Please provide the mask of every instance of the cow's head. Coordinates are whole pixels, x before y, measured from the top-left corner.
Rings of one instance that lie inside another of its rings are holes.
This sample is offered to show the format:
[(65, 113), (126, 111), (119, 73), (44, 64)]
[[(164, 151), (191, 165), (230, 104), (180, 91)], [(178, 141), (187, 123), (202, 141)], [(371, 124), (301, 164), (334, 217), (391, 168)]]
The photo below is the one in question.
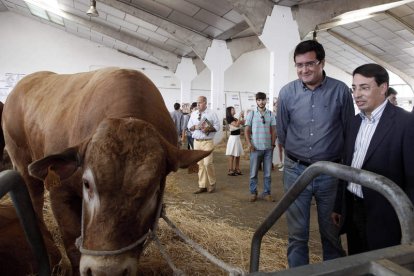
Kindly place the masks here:
[(134, 275), (137, 267), (137, 259), (142, 251), (143, 239), (156, 220), (156, 214), (162, 199), (166, 176), (169, 172), (186, 167), (210, 154), (210, 152), (181, 150), (167, 142), (152, 125), (138, 119), (107, 119), (102, 122), (92, 137), (80, 145), (70, 148), (59, 154), (48, 156), (31, 164), (29, 170), (31, 175), (44, 180), (53, 175), (58, 175), (61, 180), (71, 177), (80, 167), (82, 171), (83, 199), (83, 236), (80, 269), (82, 275)]

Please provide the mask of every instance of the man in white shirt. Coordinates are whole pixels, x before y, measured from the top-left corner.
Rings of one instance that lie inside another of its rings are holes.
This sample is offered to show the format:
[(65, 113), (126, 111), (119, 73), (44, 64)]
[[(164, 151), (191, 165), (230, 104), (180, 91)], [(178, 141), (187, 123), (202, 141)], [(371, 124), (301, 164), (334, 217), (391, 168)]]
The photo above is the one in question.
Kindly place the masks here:
[[(192, 136), (194, 139), (194, 149), (199, 150), (210, 151), (214, 149), (214, 144), (213, 139), (215, 134), (220, 128), (220, 123), (216, 114), (207, 108), (207, 98), (201, 95), (197, 100), (197, 106), (198, 110), (192, 113), (187, 126), (189, 130), (193, 132)], [(199, 169), (198, 173), (199, 181), (198, 183), (199, 189), (193, 193), (198, 194), (207, 192), (211, 193), (215, 191), (216, 183), (216, 176), (213, 161), (213, 152), (211, 154), (198, 162)]]

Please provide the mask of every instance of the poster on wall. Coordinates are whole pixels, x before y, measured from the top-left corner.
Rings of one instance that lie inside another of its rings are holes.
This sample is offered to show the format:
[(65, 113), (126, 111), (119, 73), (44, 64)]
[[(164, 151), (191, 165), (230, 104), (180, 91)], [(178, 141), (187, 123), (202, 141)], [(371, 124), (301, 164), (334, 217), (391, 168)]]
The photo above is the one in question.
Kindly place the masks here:
[(257, 105), (256, 106), (255, 94), (253, 93), (247, 92), (245, 93), (240, 93), (241, 97), (241, 102), (242, 108), (245, 114), (246, 117), (247, 115), (250, 111), (255, 109)]
[(239, 114), (240, 114), (241, 108), (240, 94), (237, 92), (233, 92), (229, 93), (226, 93), (226, 107), (232, 106), (233, 107), (234, 107), (236, 114), (236, 118), (238, 113)]
[(25, 75), (26, 74), (14, 73), (6, 73), (2, 76), (0, 76), (0, 100), (4, 103), (8, 95), (15, 86)]

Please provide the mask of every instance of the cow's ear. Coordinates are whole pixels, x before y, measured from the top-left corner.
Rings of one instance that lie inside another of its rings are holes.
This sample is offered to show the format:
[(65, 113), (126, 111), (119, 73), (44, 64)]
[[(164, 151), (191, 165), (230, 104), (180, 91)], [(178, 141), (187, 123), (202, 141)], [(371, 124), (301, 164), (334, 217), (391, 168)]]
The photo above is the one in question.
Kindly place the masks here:
[(81, 157), (79, 147), (72, 147), (67, 149), (61, 153), (47, 156), (42, 159), (35, 161), (29, 165), (28, 169), (30, 175), (43, 181), (45, 180), (48, 175), (52, 173), (58, 175), (61, 181), (71, 176), (77, 169), (81, 164)]
[(167, 153), (168, 171), (176, 171), (180, 168), (188, 168), (189, 166), (194, 164), (200, 160), (211, 154), (212, 151), (192, 150), (181, 150), (176, 147), (165, 141), (164, 143)]
[(179, 165), (178, 163), (179, 168), (187, 168), (191, 165), (195, 164), (200, 160), (206, 157), (212, 153), (212, 149), (211, 151), (193, 150), (178, 150), (178, 157)]

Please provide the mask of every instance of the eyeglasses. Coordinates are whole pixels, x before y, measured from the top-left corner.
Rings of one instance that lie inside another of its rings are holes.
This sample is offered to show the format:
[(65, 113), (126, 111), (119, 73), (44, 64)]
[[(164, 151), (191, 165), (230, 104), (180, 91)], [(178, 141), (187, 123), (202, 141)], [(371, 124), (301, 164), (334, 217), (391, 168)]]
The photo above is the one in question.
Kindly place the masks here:
[(321, 61), (317, 60), (313, 61), (312, 61), (304, 63), (295, 63), (295, 67), (298, 69), (301, 69), (305, 67), (309, 68), (313, 68), (317, 65), (320, 64)]
[(265, 118), (263, 115), (261, 117), (263, 125), (264, 124), (266, 123)]

